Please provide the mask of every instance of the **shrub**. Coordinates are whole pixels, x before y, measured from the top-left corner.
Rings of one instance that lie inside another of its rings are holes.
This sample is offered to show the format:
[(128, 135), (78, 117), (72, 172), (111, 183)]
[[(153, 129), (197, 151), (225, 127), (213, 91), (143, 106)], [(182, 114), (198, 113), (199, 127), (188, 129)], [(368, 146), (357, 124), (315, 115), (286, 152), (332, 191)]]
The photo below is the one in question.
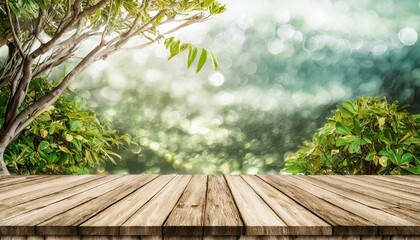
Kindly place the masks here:
[[(80, 98), (73, 98), (68, 90), (67, 93), (59, 97), (57, 101), (48, 110), (43, 113), (29, 126), (6, 148), (5, 155), (5, 161), (10, 171), (16, 174), (78, 174), (89, 173), (89, 168), (96, 167), (102, 162), (106, 161), (110, 161), (114, 162), (114, 158), (119, 157), (112, 149), (122, 146), (124, 142), (130, 143), (130, 138), (126, 135), (119, 136), (116, 131), (112, 130), (107, 123), (99, 121), (93, 110), (88, 109), (84, 100)], [(42, 77), (31, 83), (25, 103), (28, 104), (44, 94), (52, 88), (52, 83)], [(7, 103), (8, 91), (3, 89), (0, 93), (0, 101), (3, 107), (0, 111), (5, 111), (5, 107)], [(0, 125), (3, 124), (4, 119), (0, 119)]]
[(327, 123), (313, 135), (312, 141), (306, 141), (296, 152), (288, 154), (285, 160), (286, 166), (281, 172), (296, 174), (411, 174), (420, 174), (420, 114), (414, 115), (398, 108), (397, 102), (389, 103), (385, 99), (368, 97), (362, 97), (353, 102), (345, 101), (332, 112), (333, 116), (329, 118)]

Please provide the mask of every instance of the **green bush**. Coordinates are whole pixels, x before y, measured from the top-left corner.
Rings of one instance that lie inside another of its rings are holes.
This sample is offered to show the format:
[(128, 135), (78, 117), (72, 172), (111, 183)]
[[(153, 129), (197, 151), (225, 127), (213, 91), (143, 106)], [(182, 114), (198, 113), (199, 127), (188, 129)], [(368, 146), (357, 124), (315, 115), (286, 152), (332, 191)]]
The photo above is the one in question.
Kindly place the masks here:
[[(7, 148), (5, 152), (5, 161), (10, 172), (16, 174), (80, 174), (89, 173), (90, 168), (99, 166), (102, 162), (107, 161), (114, 162), (114, 158), (119, 156), (112, 150), (123, 145), (124, 142), (130, 143), (130, 138), (126, 135), (119, 136), (116, 131), (112, 130), (107, 123), (99, 121), (93, 110), (88, 109), (85, 102), (80, 98), (73, 98), (68, 90), (67, 93), (59, 97), (52, 107), (42, 114), (13, 141)], [(53, 86), (47, 79), (39, 78), (31, 83), (25, 103), (27, 104), (44, 95), (46, 91), (50, 90)], [(7, 102), (9, 91), (3, 88), (0, 92), (1, 111), (5, 111), (5, 107)], [(4, 119), (0, 119), (0, 125), (3, 124)]]
[(420, 114), (414, 115), (409, 113), (405, 110), (398, 109), (397, 103), (389, 103), (384, 99), (368, 97), (362, 97), (353, 102), (346, 101), (333, 112), (333, 116), (329, 118), (327, 123), (313, 135), (312, 141), (305, 141), (303, 146), (295, 152), (288, 154), (285, 160), (286, 166), (281, 172), (299, 174), (420, 174)]

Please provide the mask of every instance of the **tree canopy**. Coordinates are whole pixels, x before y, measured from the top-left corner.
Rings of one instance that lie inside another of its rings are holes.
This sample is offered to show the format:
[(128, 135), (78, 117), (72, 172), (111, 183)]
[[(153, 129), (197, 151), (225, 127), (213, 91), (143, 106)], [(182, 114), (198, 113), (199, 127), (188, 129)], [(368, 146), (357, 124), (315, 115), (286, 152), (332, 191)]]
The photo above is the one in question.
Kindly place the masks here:
[[(13, 140), (39, 116), (49, 109), (76, 77), (84, 70), (96, 61), (105, 59), (110, 55), (128, 46), (131, 49), (140, 49), (153, 43), (164, 40), (174, 32), (195, 23), (203, 21), (213, 15), (221, 13), (225, 10), (225, 6), (213, 0), (184, 0), (180, 1), (160, 0), (100, 0), (96, 1), (84, 0), (55, 0), (51, 1), (37, 0), (4, 0), (0, 6), (0, 46), (8, 45), (8, 58), (6, 62), (0, 69), (0, 87), (7, 89), (9, 95), (0, 132), (0, 172), (8, 173), (3, 160), (3, 155), (6, 148)], [(53, 83), (52, 88), (31, 102), (24, 104), (27, 98), (31, 83), (36, 79), (41, 77), (47, 79), (65, 64), (72, 66), (62, 77)], [(187, 44), (182, 44), (172, 39), (167, 45), (172, 55), (188, 49), (190, 53), (189, 62), (194, 60), (197, 49)], [(197, 67), (197, 72), (201, 68), (208, 56), (215, 60), (211, 55), (207, 56), (207, 50), (202, 50)]]

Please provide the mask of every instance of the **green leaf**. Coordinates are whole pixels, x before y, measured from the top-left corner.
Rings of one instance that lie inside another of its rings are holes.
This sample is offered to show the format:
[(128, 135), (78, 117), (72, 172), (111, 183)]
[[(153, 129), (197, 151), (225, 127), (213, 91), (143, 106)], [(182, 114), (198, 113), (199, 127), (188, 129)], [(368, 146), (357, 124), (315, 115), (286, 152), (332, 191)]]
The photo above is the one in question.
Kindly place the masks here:
[(405, 153), (407, 154), (404, 154), (401, 158), (399, 162), (401, 164), (409, 163), (413, 157), (414, 156), (410, 153)]
[(45, 141), (41, 141), (38, 147), (39, 150), (46, 150), (44, 149), (48, 148), (49, 144), (49, 142)]
[(81, 130), (82, 124), (80, 121), (77, 121), (69, 120), (70, 130), (73, 131), (77, 131)]
[(166, 39), (164, 42), (166, 49), (168, 49), (174, 40), (174, 37), (169, 37), (171, 38)]
[(361, 128), (360, 123), (357, 119), (353, 119), (353, 121), (354, 131), (356, 135), (360, 135), (361, 131)]
[(340, 123), (336, 123), (336, 128), (338, 133), (344, 135), (350, 135), (352, 134), (351, 131)]
[(194, 61), (196, 57), (197, 53), (197, 48), (196, 48), (192, 46), (191, 45), (189, 49), (188, 60), (188, 64), (187, 68), (189, 69), (192, 64)]
[(408, 171), (414, 174), (420, 175), (420, 166), (416, 166), (418, 167), (406, 168), (407, 172)]
[(354, 115), (354, 113), (355, 115), (357, 111), (356, 110), (356, 106), (354, 105), (355, 104), (349, 101), (344, 101), (346, 102), (343, 102), (342, 106)]
[(210, 59), (211, 58), (213, 64), (213, 68), (216, 70), (218, 67), (218, 61), (216, 57), (212, 52), (210, 55)]
[(368, 152), (367, 156), (366, 154), (365, 160), (370, 161), (371, 161), (375, 158), (376, 154), (375, 152)]
[(82, 151), (82, 145), (80, 141), (75, 138), (73, 138), (71, 142), (72, 142), (77, 149), (78, 151)]
[(346, 136), (345, 136), (338, 138), (336, 142), (336, 146), (338, 146), (338, 147), (346, 145), (352, 142), (353, 142), (358, 139), (356, 136), (352, 135), (348, 135)]
[(418, 137), (413, 137), (409, 138), (403, 141), (403, 144), (408, 144), (406, 145), (415, 144), (420, 144), (420, 138)]
[(362, 140), (358, 139), (350, 143), (349, 148), (349, 152), (352, 153), (358, 153), (360, 151), (361, 141)]
[(197, 73), (201, 70), (205, 63), (207, 59), (207, 55), (208, 51), (207, 50), (203, 48), (201, 52), (197, 66), (196, 73)]

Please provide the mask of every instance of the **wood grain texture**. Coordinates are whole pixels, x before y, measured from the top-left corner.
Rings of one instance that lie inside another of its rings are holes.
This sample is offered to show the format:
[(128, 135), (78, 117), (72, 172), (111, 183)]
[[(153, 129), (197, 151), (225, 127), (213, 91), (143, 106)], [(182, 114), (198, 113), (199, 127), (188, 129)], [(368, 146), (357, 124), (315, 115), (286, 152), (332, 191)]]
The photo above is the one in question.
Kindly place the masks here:
[[(54, 183), (34, 192), (29, 192), (17, 195), (3, 200), (8, 203), (9, 207), (12, 206), (17, 206), (27, 202), (31, 202), (39, 198), (52, 194), (64, 191), (64, 190), (86, 183), (90, 181), (97, 180), (99, 177), (91, 175), (87, 175), (84, 177), (72, 178), (65, 180), (66, 184), (59, 182), (54, 185)], [(0, 207), (0, 210), (4, 210), (4, 209)]]
[(296, 186), (290, 181), (293, 176), (285, 176), (263, 175), (258, 177), (260, 177), (274, 187), (318, 216), (328, 223), (333, 226), (333, 235), (368, 235), (377, 234), (378, 230), (376, 225), (369, 221), (353, 213), (343, 209), (310, 193)]
[(379, 226), (380, 231), (384, 231), (386, 229), (387, 234), (396, 234), (392, 233), (392, 229), (403, 227), (406, 232), (414, 232), (420, 230), (416, 224), (410, 221), (406, 220), (401, 217), (396, 216), (387, 212), (382, 211), (373, 207), (370, 207), (359, 202), (355, 201), (351, 199), (327, 190), (307, 181), (304, 181), (305, 177), (299, 176), (292, 176), (290, 179), (288, 178), (289, 183), (302, 189), (308, 192), (345, 210), (356, 214), (364, 219), (368, 219), (376, 225)]
[(331, 178), (340, 179), (345, 181), (353, 185), (355, 185), (355, 187), (363, 187), (369, 189), (370, 189), (381, 192), (383, 194), (391, 195), (392, 196), (396, 196), (402, 199), (405, 199), (420, 203), (420, 198), (417, 190), (417, 194), (415, 193), (410, 193), (402, 190), (406, 188), (406, 187), (397, 188), (393, 187), (388, 187), (387, 184), (384, 184), (379, 181), (376, 181), (374, 185), (368, 181), (361, 179), (355, 178), (351, 176), (331, 176)]
[(226, 175), (225, 177), (242, 218), (245, 226), (245, 235), (284, 235), (288, 233), (288, 229), (287, 226), (272, 210), (239, 175)]
[(177, 176), (151, 199), (125, 222), (124, 222), (120, 228), (120, 234), (125, 235), (162, 235), (162, 226), (182, 194), (187, 185), (191, 179), (191, 176), (185, 175), (181, 176)]
[(207, 195), (205, 212), (204, 235), (241, 235), (244, 230), (244, 226), (242, 221), (238, 210), (230, 190), (224, 177), (223, 176), (209, 175), (208, 180)]
[(207, 188), (207, 175), (194, 175), (188, 185), (185, 189), (181, 197), (177, 203), (168, 217), (163, 227), (164, 233), (165, 236), (182, 235), (190, 235), (201, 236), (203, 233), (203, 221), (204, 217), (206, 196)]
[[(115, 178), (112, 176), (97, 176), (93, 181), (89, 181), (81, 183), (66, 189), (61, 188), (63, 187), (56, 188), (56, 192), (53, 194), (49, 194), (26, 202), (27, 198), (31, 199), (31, 195), (19, 195), (23, 198), (10, 198), (6, 200), (7, 204), (5, 205), (10, 205), (7, 209), (3, 209), (0, 211), (1, 219), (6, 219), (20, 215), (30, 211), (34, 209), (39, 209), (63, 200), (75, 195), (111, 181)], [(20, 204), (19, 201), (23, 201), (24, 199), (25, 203)], [(35, 192), (34, 195), (38, 195)], [(62, 185), (65, 186), (65, 184)]]
[(332, 235), (332, 226), (290, 198), (259, 178), (252, 176), (241, 176), (253, 189), (288, 226), (290, 236), (291, 235)]
[(372, 189), (361, 187), (354, 187), (354, 185), (350, 185), (346, 182), (341, 180), (330, 178), (327, 176), (312, 176), (303, 179), (306, 181), (310, 181), (319, 186), (323, 188), (341, 195), (359, 202), (368, 206), (373, 207), (382, 211), (397, 215), (407, 220), (415, 223), (420, 225), (420, 215), (417, 213), (420, 209), (420, 205), (417, 203), (409, 200), (405, 200), (393, 195), (384, 194), (384, 193), (376, 191), (372, 191)]
[(67, 211), (53, 217), (37, 225), (36, 229), (38, 234), (43, 235), (51, 235), (56, 234), (57, 227), (60, 227), (60, 235), (77, 235), (77, 226), (94, 216), (111, 205), (125, 197), (136, 190), (140, 188), (158, 176), (156, 175), (129, 175), (124, 177), (118, 184), (113, 186), (113, 189), (95, 198)]
[[(97, 197), (106, 192), (112, 191), (115, 186), (124, 182), (126, 177), (127, 176), (110, 175), (106, 176), (112, 180), (106, 183), (108, 184), (103, 184), (80, 193), (45, 206), (41, 208), (34, 208), (18, 215), (0, 220), (0, 229), (2, 233), (11, 234), (14, 232), (19, 233), (15, 235), (20, 235), (25, 233), (25, 232), (29, 235), (35, 235), (35, 226), (49, 219), (66, 211), (92, 199)], [(60, 232), (60, 228), (58, 228), (56, 232)], [(10, 226), (6, 228), (4, 226)]]
[(30, 182), (29, 184), (33, 183), (36, 179), (45, 178), (47, 178), (47, 176), (36, 175), (30, 176), (15, 176), (11, 175), (13, 176), (5, 176), (4, 178), (0, 179), (0, 188), (7, 187), (14, 185), (20, 184), (24, 182)]
[(0, 178), (0, 239), (34, 240), (55, 239), (65, 240), (72, 239), (82, 240), (165, 239), (189, 240), (198, 239), (298, 239), (306, 240), (335, 239), (383, 240), (402, 239), (420, 239), (420, 176), (301, 176), (267, 175), (256, 176), (240, 175), (227, 176), (199, 175), (190, 176), (162, 175), (85, 175), (81, 176), (9, 176)]
[(128, 196), (109, 207), (80, 225), (78, 229), (80, 235), (116, 235), (120, 234), (120, 226), (125, 222), (147, 202), (175, 177), (172, 175), (161, 175), (141, 188), (137, 190)]

